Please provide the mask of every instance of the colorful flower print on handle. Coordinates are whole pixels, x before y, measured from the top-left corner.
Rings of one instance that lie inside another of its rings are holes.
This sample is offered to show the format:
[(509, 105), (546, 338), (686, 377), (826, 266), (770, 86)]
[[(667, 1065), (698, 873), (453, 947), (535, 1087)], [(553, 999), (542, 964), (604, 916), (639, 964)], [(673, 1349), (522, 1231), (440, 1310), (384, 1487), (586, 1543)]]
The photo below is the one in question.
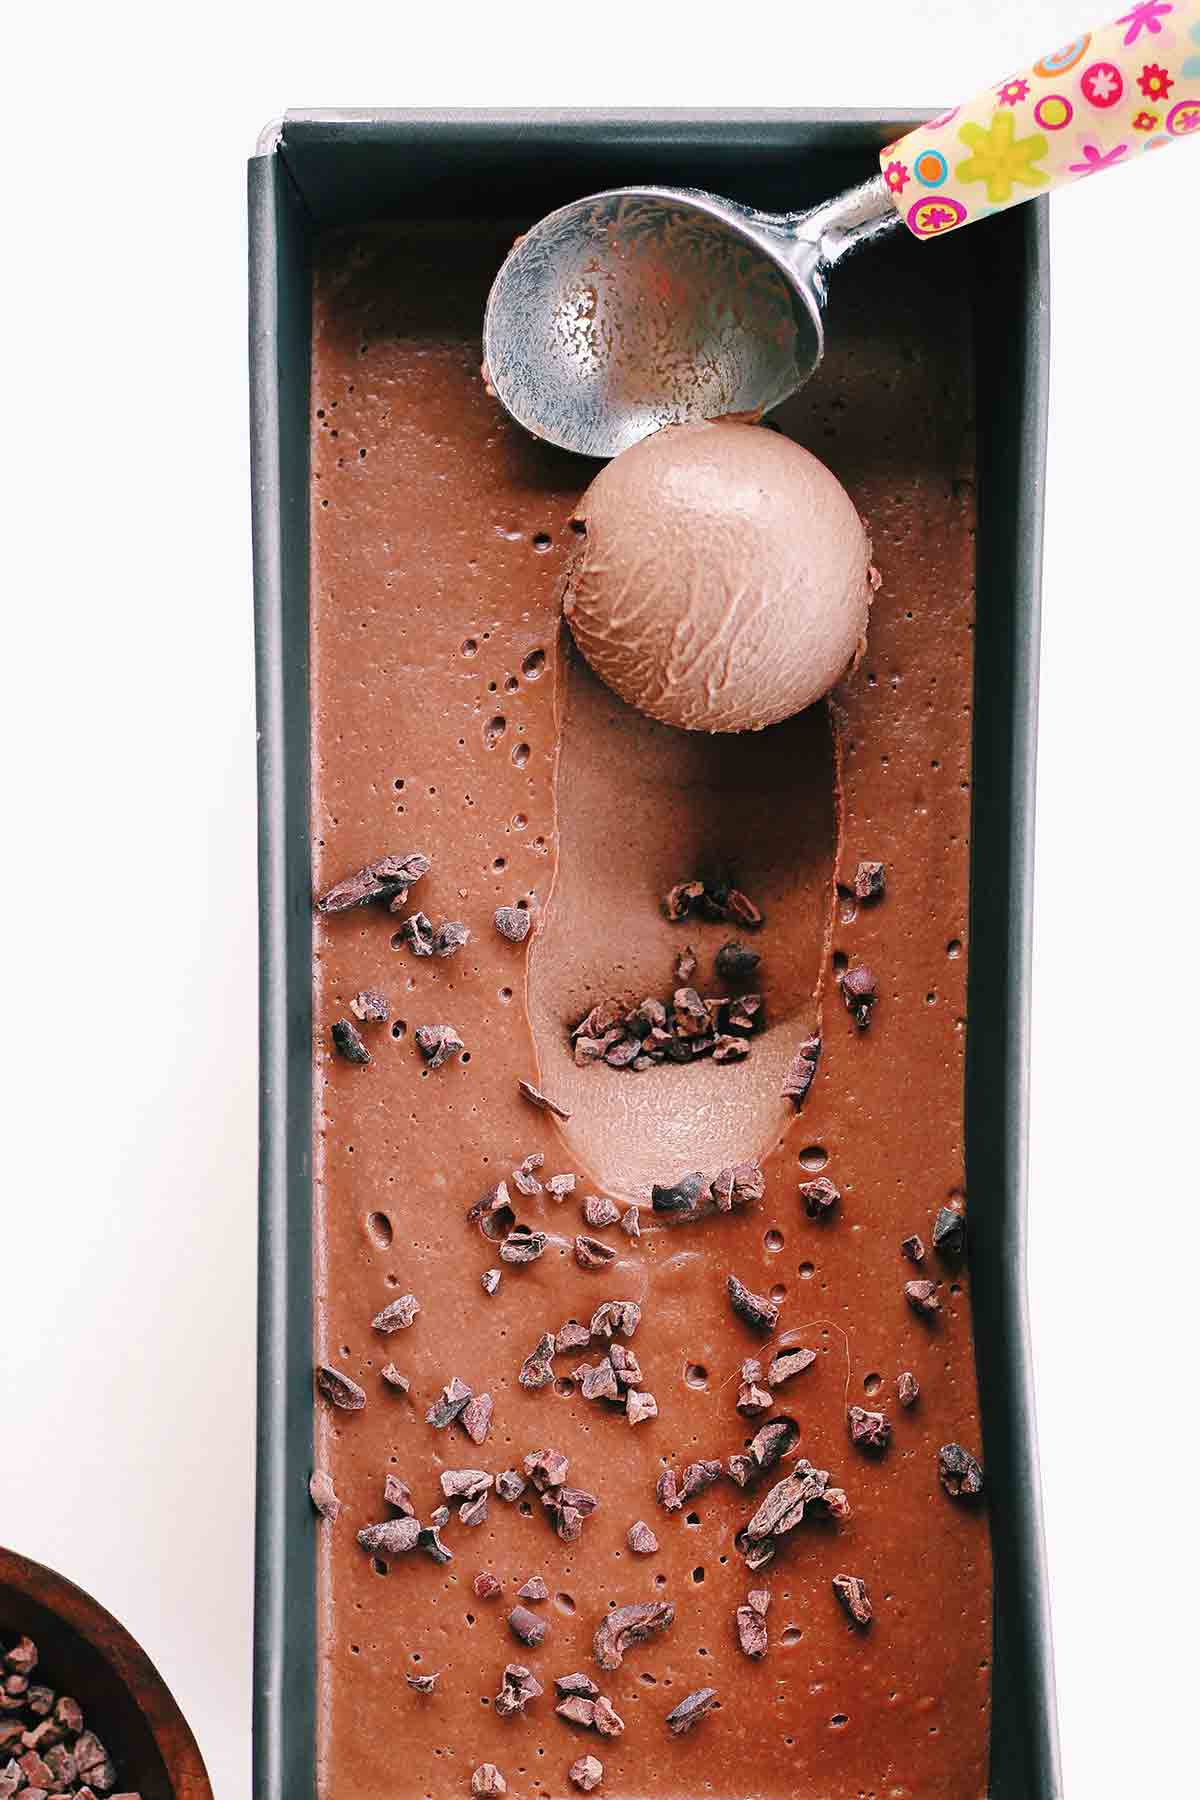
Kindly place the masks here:
[(931, 238), (1073, 181), (1133, 160), (1138, 154), (1190, 136), (1200, 139), (1200, 0), (1137, 0), (1113, 23), (1081, 37), (1036, 61), (1032, 67), (982, 92), (975, 99), (914, 129), (882, 152), (880, 163), (892, 200), (910, 231), (919, 238)]

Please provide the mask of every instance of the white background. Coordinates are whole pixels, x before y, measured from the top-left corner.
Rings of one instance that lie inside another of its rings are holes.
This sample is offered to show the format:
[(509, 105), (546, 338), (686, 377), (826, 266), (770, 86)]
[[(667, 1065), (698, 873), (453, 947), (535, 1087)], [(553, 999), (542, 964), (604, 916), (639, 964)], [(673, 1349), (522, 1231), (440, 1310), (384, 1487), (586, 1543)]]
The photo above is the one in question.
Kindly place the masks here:
[[(160, 1666), (195, 1728), (221, 1800), (248, 1795), (255, 1327), (255, 791), (245, 374), (244, 161), (263, 122), (289, 106), (531, 104), (944, 106), (1097, 22), (1079, 0), (867, 0), (709, 9), (696, 0), (436, 7), (293, 4), (23, 8), (6, 29), (4, 127), (3, 707), (7, 1079), (0, 1268), (0, 1538), (69, 1573), (122, 1617)], [(1053, 369), (1039, 803), (1030, 1275), (1066, 1788), (1078, 1800), (1175, 1792), (1193, 1766), (1194, 1658), (1182, 1592), (1196, 1568), (1185, 1467), (1194, 1451), (1196, 1182), (1193, 1007), (1195, 634), (1200, 462), (1199, 150), (1185, 145), (1053, 199)]]

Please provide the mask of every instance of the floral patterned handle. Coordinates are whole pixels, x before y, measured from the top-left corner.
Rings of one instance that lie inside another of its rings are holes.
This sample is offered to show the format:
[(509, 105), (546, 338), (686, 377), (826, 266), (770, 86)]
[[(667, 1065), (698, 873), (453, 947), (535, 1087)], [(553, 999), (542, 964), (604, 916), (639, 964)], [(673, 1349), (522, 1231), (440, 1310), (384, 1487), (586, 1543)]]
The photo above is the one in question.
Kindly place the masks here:
[(987, 90), (968, 103), (934, 118), (884, 149), (879, 162), (893, 202), (911, 233), (922, 239), (937, 236), (1050, 190), (1192, 135), (1200, 140), (1200, 0), (1138, 0), (1118, 20), (1039, 59), (1031, 68)]

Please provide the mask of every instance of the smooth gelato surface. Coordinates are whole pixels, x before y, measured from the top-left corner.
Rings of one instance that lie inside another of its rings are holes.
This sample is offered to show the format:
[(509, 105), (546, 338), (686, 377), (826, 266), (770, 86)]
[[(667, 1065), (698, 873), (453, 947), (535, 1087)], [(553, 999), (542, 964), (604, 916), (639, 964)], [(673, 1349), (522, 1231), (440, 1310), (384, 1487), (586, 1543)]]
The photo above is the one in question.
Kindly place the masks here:
[(594, 479), (577, 511), (583, 541), (568, 578), (563, 607), (577, 645), (597, 674), (627, 703), (668, 726), (713, 732), (757, 730), (798, 713), (818, 700), (850, 669), (864, 648), (872, 588), (871, 545), (852, 501), (834, 474), (811, 452), (769, 427), (733, 421), (701, 422), (664, 428), (614, 459)]

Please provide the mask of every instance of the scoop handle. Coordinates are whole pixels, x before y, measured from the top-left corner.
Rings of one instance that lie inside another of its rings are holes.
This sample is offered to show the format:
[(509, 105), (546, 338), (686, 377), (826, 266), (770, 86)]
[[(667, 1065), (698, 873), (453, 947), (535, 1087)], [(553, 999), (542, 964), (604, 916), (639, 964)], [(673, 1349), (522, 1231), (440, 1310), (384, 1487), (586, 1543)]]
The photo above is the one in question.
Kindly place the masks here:
[(1200, 0), (1133, 0), (1122, 17), (1038, 59), (1029, 68), (983, 91), (970, 101), (917, 127), (881, 151), (880, 165), (891, 200), (911, 233), (921, 239), (939, 236), (1001, 210), (1192, 135), (1200, 140)]

